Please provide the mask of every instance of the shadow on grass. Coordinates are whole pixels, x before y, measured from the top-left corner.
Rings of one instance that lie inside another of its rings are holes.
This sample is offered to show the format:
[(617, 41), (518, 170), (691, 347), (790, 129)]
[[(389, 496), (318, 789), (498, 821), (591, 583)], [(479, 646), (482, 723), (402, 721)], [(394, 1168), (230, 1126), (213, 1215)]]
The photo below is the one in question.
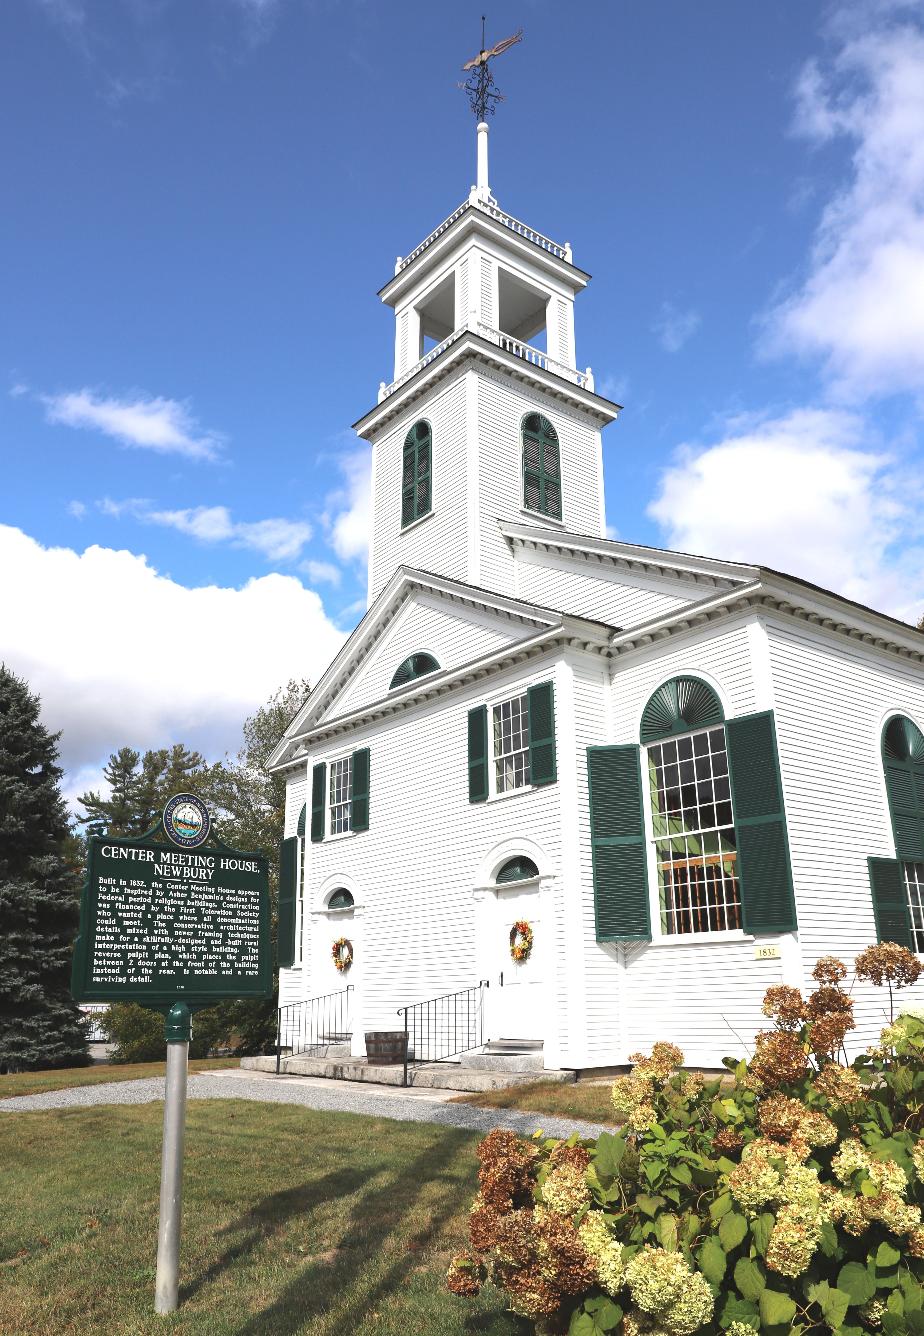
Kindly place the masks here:
[[(324, 1177), (319, 1183), (269, 1197), (252, 1212), (257, 1228), (243, 1246), (246, 1250), (267, 1236), (260, 1223), (270, 1219), (278, 1230), (277, 1212), (281, 1201), (294, 1210), (307, 1210), (334, 1194), (341, 1197), (357, 1193), (337, 1243), (337, 1261), (320, 1272), (317, 1261), (294, 1274), (274, 1302), (240, 1326), (234, 1336), (287, 1336), (306, 1331), (311, 1318), (329, 1317), (340, 1331), (363, 1331), (363, 1321), (385, 1299), (396, 1292), (419, 1265), (421, 1253), (437, 1239), (449, 1219), (459, 1212), (460, 1194), (468, 1192), (459, 1167), (459, 1155), (472, 1156), (469, 1144), (450, 1148), (430, 1147), (397, 1173), (380, 1171), (371, 1176), (345, 1171)], [(402, 1253), (382, 1272), (374, 1264), (386, 1248), (389, 1238), (400, 1229), (402, 1218), (412, 1213), (424, 1187), (435, 1187), (423, 1227), (407, 1235)], [(489, 1330), (489, 1322), (474, 1314), (466, 1326), (471, 1331)], [(239, 1246), (209, 1270), (214, 1275), (241, 1250)]]
[(220, 1231), (220, 1235), (233, 1235), (242, 1230), (248, 1232), (188, 1285), (181, 1287), (180, 1303), (185, 1302), (234, 1264), (265, 1244), (281, 1232), (292, 1218), (303, 1215), (332, 1198), (350, 1194), (363, 1186), (367, 1180), (360, 1172), (344, 1169), (324, 1176), (318, 1180), (272, 1194), (260, 1200), (254, 1207), (232, 1224)]

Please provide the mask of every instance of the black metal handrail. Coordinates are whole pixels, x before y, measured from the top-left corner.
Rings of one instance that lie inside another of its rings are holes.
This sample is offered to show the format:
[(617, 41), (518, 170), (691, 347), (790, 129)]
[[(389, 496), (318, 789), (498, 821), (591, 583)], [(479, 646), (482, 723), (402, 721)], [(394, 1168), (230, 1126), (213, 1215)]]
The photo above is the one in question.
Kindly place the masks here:
[(351, 984), (340, 990), (279, 1008), (277, 1018), (276, 1073), (280, 1073), (282, 1049), (286, 1048), (291, 1056), (334, 1043), (346, 1042), (351, 1036), (350, 996), (355, 986)]
[(397, 1009), (404, 1020), (404, 1041), (403, 1086), (408, 1086), (408, 1068), (413, 1063), (444, 1061), (481, 1046), (484, 1042), (483, 1007), (485, 989), (489, 987), (489, 981), (482, 979), (477, 985)]

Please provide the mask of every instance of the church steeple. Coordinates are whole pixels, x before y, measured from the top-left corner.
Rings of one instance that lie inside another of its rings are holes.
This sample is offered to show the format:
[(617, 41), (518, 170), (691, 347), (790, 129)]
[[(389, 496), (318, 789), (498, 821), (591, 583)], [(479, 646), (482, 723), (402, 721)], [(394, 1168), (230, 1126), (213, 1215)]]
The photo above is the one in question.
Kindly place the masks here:
[(354, 426), (373, 446), (373, 524), (369, 568), (369, 601), (373, 600), (399, 565), (414, 566), (509, 593), (513, 576), (511, 551), (503, 532), (506, 523), (546, 525), (598, 536), (605, 535), (600, 428), (615, 418), (619, 408), (596, 394), (592, 371), (577, 368), (573, 301), (591, 277), (574, 264), (570, 243), (559, 244), (506, 212), (491, 193), (488, 168), (488, 125), (482, 118), (476, 128), (476, 181), (466, 200), (405, 257), (398, 257), (394, 274), (378, 294), (395, 313), (394, 377), (380, 385), (377, 405)]

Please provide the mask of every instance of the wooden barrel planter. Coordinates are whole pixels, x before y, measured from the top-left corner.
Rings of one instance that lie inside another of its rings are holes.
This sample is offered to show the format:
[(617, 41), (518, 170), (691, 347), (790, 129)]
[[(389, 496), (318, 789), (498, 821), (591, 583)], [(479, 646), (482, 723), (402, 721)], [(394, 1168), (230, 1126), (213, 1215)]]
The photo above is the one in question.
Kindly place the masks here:
[(385, 1065), (401, 1064), (405, 1060), (407, 1041), (407, 1034), (402, 1030), (399, 1031), (365, 1032), (366, 1054), (368, 1062), (372, 1064)]

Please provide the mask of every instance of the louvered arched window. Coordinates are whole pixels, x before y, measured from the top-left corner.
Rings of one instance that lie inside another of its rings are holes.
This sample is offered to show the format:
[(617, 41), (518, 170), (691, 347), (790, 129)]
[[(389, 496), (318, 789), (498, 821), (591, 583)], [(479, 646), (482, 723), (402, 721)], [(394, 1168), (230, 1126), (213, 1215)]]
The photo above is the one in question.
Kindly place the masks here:
[(430, 512), (432, 503), (432, 434), (430, 424), (425, 420), (420, 420), (408, 432), (403, 446), (401, 524), (403, 528)]
[(326, 906), (327, 910), (342, 910), (352, 908), (354, 904), (354, 898), (350, 891), (342, 887), (333, 891), (329, 897)]
[(924, 953), (924, 735), (916, 724), (906, 716), (895, 715), (885, 725), (882, 738), (882, 759), (896, 856), (894, 860), (870, 859), (870, 870), (877, 934), (880, 941), (893, 941)]
[(394, 689), (422, 676), (439, 670), (440, 666), (434, 656), (426, 652), (418, 652), (410, 656), (402, 662), (396, 670), (389, 684), (389, 690)]
[(522, 428), (524, 507), (557, 520), (562, 519), (562, 501), (559, 440), (556, 432), (550, 421), (539, 413), (530, 413), (523, 419)]
[(496, 876), (496, 884), (499, 885), (538, 878), (539, 874), (538, 867), (532, 859), (521, 855), (507, 860), (501, 867)]

